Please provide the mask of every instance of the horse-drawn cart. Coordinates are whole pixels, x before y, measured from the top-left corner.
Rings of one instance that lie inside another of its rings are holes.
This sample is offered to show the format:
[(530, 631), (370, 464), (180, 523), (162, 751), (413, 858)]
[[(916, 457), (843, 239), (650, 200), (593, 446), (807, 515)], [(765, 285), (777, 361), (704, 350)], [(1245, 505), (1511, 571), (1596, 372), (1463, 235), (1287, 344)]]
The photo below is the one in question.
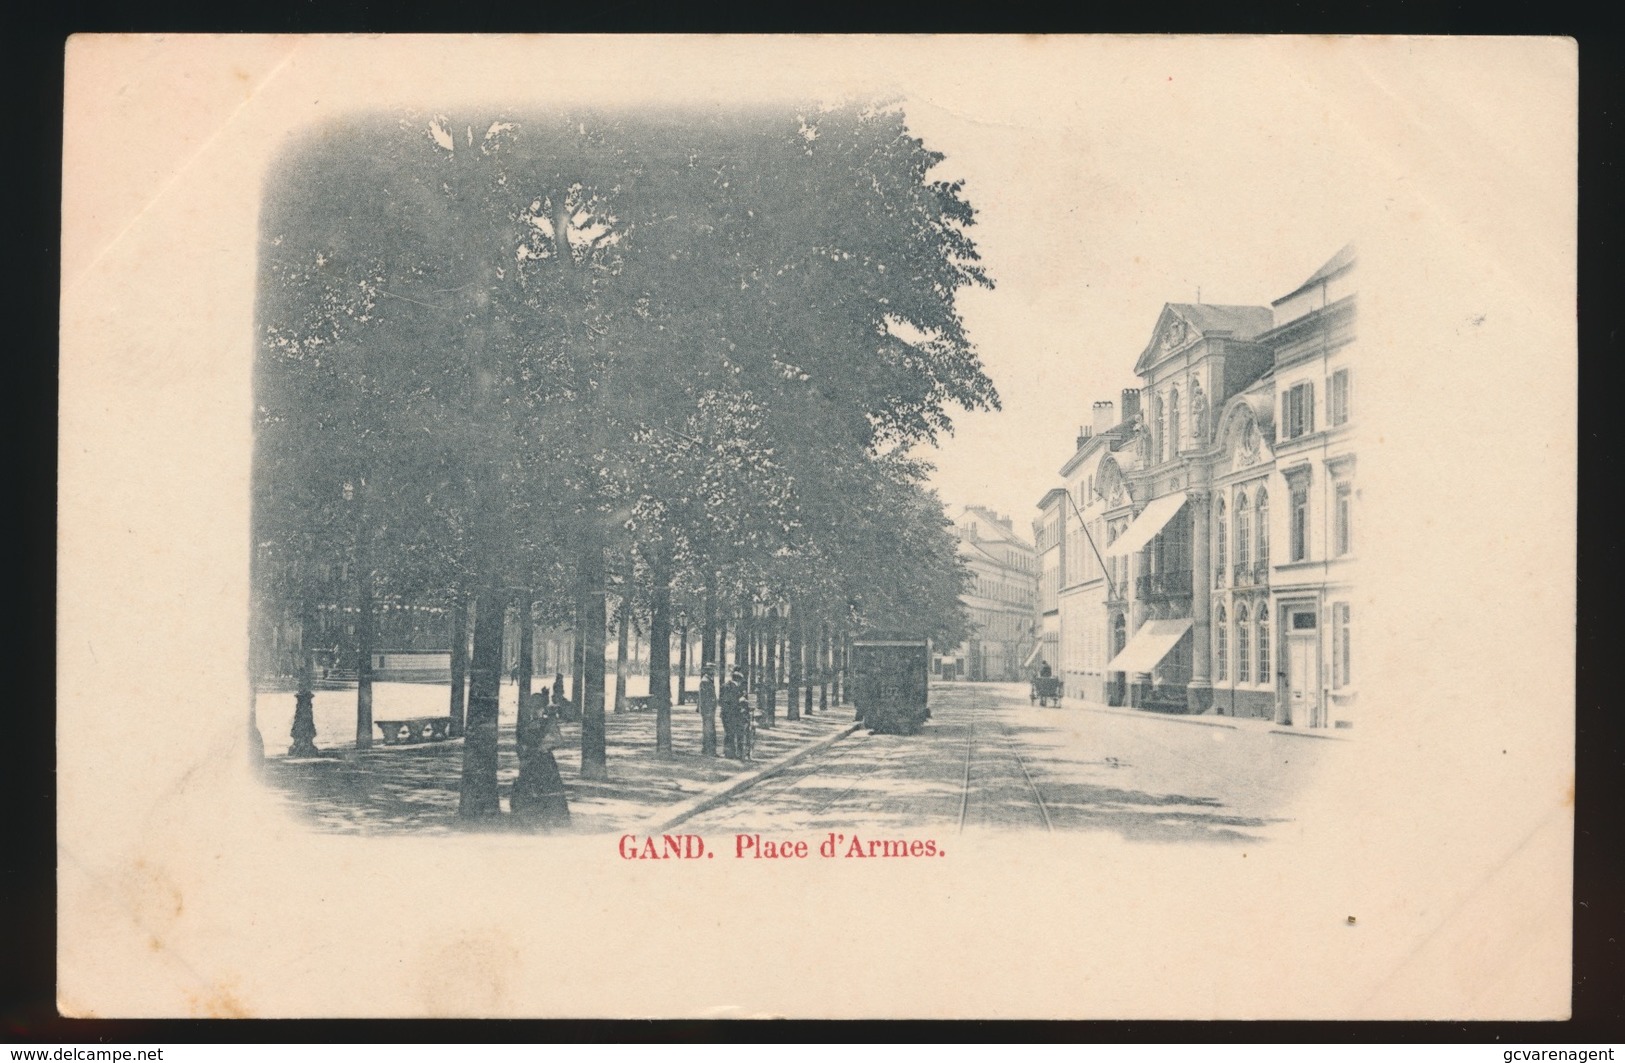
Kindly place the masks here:
[(1062, 697), (1062, 682), (1059, 676), (1037, 676), (1032, 679), (1030, 697), (1031, 702), (1043, 706), (1054, 705), (1059, 707)]

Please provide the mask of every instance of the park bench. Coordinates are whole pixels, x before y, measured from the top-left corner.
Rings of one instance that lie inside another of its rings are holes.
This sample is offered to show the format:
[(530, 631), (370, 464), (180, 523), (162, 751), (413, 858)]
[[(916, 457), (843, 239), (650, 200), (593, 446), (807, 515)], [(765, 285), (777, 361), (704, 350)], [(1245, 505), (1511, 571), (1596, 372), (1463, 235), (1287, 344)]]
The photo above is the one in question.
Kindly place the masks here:
[(628, 696), (626, 700), (630, 710), (637, 712), (648, 711), (650, 698), (647, 696)]
[(380, 729), (385, 745), (411, 744), (443, 741), (454, 736), (452, 732), (453, 717), (447, 715), (419, 717), (392, 720), (375, 720), (375, 725)]

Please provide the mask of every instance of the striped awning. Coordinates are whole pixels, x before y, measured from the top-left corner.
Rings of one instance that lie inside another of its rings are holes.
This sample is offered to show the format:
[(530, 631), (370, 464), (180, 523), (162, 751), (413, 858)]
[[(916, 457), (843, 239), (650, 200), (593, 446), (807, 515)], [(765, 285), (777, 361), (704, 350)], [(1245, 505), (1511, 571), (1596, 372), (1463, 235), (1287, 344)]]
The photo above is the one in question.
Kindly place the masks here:
[(1187, 500), (1187, 492), (1179, 491), (1155, 499), (1149, 503), (1121, 535), (1105, 549), (1107, 554), (1119, 556), (1129, 555), (1144, 548), (1168, 523), (1182, 508)]
[(1148, 620), (1135, 633), (1121, 652), (1106, 665), (1106, 671), (1139, 674), (1150, 673), (1173, 648), (1194, 623), (1190, 618), (1176, 619)]

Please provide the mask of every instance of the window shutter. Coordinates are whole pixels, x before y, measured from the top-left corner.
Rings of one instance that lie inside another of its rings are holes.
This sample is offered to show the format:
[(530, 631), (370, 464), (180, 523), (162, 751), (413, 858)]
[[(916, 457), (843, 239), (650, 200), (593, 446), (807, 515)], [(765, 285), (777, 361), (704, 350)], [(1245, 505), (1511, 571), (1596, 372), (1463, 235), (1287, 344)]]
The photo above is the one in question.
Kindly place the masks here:
[(1304, 383), (1303, 388), (1303, 394), (1305, 433), (1314, 433), (1314, 395), (1312, 383)]

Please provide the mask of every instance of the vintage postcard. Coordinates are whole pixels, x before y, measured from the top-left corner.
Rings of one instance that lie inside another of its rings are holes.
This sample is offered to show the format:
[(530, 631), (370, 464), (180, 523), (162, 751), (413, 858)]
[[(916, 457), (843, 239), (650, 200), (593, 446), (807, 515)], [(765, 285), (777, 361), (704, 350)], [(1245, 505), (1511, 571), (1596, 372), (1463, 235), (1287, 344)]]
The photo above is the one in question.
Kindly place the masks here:
[(59, 1007), (66, 1016), (1551, 1019), (1569, 1014), (1572, 889), (1577, 48), (1566, 39), (1080, 37), (87, 37), (68, 42), (63, 185), (59, 633)]

